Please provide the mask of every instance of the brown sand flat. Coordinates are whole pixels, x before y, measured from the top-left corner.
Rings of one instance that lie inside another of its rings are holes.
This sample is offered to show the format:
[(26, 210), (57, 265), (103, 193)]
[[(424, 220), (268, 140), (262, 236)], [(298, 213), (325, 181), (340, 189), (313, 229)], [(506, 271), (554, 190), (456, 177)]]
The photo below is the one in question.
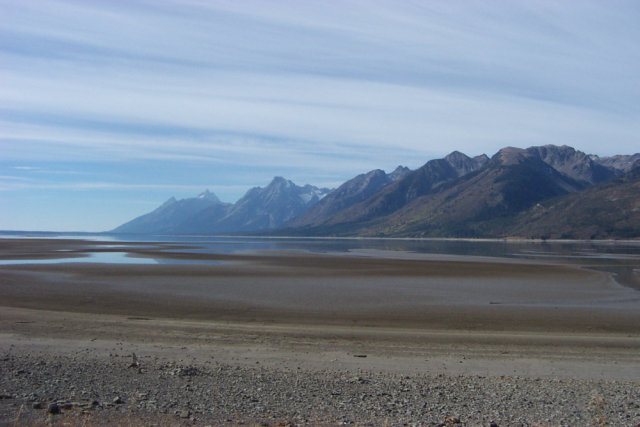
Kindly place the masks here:
[[(201, 320), (305, 325), (312, 324), (389, 327), (432, 330), (570, 332), (608, 332), (638, 334), (640, 327), (640, 292), (615, 283), (609, 273), (584, 269), (579, 266), (495, 258), (437, 257), (409, 254), (406, 258), (370, 251), (364, 256), (349, 256), (296, 253), (234, 254), (187, 253), (129, 246), (130, 255), (163, 258), (187, 257), (191, 260), (216, 260), (218, 264), (149, 264), (139, 265), (96, 263), (0, 265), (0, 299), (2, 306), (39, 310), (152, 317), (156, 319)], [(58, 254), (60, 249), (82, 251), (95, 247), (92, 241), (15, 239), (1, 242), (0, 255)]]
[(141, 265), (82, 263), (15, 265), (0, 266), (0, 299), (4, 306), (49, 310), (153, 317), (157, 318), (305, 324), (325, 324), (402, 327), (453, 330), (517, 330), (582, 332), (599, 331), (638, 333), (640, 296), (637, 291), (619, 285), (606, 273), (571, 266), (525, 263), (408, 260), (404, 259), (356, 258), (340, 256), (276, 254), (272, 255), (212, 255), (225, 260), (225, 264), (175, 264)]

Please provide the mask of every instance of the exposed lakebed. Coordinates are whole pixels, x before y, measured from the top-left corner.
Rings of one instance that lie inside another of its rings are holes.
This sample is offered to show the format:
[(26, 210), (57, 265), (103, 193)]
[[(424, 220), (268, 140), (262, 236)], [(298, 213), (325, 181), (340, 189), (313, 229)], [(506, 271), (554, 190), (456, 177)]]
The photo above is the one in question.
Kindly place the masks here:
[[(54, 247), (48, 248), (36, 245), (44, 236), (29, 234), (0, 235), (0, 265), (78, 263), (133, 264), (222, 264), (219, 255), (294, 252), (317, 254), (376, 256), (392, 253), (396, 257), (405, 258), (420, 254), (427, 259), (450, 255), (458, 257), (486, 257), (579, 265), (589, 268), (612, 273), (621, 284), (640, 290), (640, 241), (528, 241), (494, 240), (338, 238), (280, 238), (258, 237), (181, 236), (73, 235), (45, 235)], [(25, 240), (18, 249), (9, 243), (17, 239)]]
[[(133, 420), (162, 420), (168, 424), (192, 423), (231, 424), (239, 413), (243, 422), (275, 424), (285, 419), (301, 424), (334, 424), (340, 421), (397, 424), (455, 419), (469, 425), (537, 423), (580, 425), (593, 421), (594, 412), (616, 424), (637, 423), (638, 381), (633, 379), (640, 362), (640, 291), (616, 283), (608, 269), (623, 269), (637, 279), (638, 247), (636, 242), (538, 242), (357, 239), (184, 238), (126, 239), (59, 236), (55, 238), (0, 238), (0, 291), (0, 348), (5, 375), (0, 384), (5, 399), (0, 401), (0, 421), (89, 418), (92, 423), (127, 415)], [(55, 403), (63, 415), (48, 415), (46, 408)], [(486, 397), (476, 390), (491, 390)]]

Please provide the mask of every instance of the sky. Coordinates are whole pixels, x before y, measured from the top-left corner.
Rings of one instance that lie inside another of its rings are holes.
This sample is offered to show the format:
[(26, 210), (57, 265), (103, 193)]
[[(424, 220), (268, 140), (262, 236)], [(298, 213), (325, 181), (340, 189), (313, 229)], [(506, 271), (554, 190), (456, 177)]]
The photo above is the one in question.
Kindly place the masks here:
[(640, 3), (635, 1), (406, 1), (346, 0), (302, 1), (106, 0), (78, 1), (0, 0), (0, 230), (105, 231), (153, 209), (170, 197), (187, 198), (209, 189), (225, 202), (234, 202), (253, 186), (266, 186), (274, 176), (283, 176), (297, 183), (333, 188), (360, 173), (379, 168), (390, 172), (399, 164), (414, 168), (457, 149), (469, 155), (493, 154), (504, 146), (569, 145), (584, 152), (605, 156), (640, 152)]

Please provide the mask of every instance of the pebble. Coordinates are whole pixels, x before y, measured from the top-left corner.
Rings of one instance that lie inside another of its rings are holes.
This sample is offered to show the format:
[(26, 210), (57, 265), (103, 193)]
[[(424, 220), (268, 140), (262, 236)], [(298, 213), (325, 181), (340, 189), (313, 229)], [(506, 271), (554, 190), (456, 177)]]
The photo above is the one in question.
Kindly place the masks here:
[(478, 425), (494, 427), (508, 425), (594, 425), (605, 421), (610, 425), (633, 426), (640, 424), (640, 381), (636, 379), (625, 381), (607, 381), (543, 378), (456, 376), (418, 374), (403, 375), (352, 370), (319, 371), (300, 369), (295, 370), (215, 363), (165, 362), (138, 354), (137, 359), (146, 369), (144, 376), (129, 368), (130, 358), (77, 357), (47, 354), (42, 356), (10, 354), (0, 359), (0, 372), (30, 371), (29, 375), (0, 375), (0, 392), (12, 399), (0, 399), (0, 425), (37, 424), (42, 418), (43, 401), (53, 402), (46, 407), (50, 414), (64, 413), (94, 419), (88, 424), (100, 424), (119, 416), (139, 417), (136, 422), (122, 421), (122, 425), (135, 424), (262, 425), (334, 425), (338, 424), (379, 425)]

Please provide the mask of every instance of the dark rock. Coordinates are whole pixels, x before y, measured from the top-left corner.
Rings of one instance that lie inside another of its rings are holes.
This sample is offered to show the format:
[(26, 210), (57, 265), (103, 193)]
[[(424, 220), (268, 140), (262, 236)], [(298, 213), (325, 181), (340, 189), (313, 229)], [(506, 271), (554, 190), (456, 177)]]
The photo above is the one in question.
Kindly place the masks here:
[(114, 398), (113, 401), (114, 404), (122, 404), (125, 402), (118, 396)]
[(198, 376), (202, 374), (200, 370), (194, 367), (181, 367), (183, 368), (178, 368), (172, 371), (171, 373), (172, 375), (183, 376), (191, 377), (194, 376)]
[(48, 413), (53, 414), (58, 414), (61, 412), (60, 408), (57, 403), (50, 403), (48, 407)]
[(39, 402), (35, 402), (32, 404), (32, 408), (35, 409), (42, 409), (43, 407), (41, 403)]

